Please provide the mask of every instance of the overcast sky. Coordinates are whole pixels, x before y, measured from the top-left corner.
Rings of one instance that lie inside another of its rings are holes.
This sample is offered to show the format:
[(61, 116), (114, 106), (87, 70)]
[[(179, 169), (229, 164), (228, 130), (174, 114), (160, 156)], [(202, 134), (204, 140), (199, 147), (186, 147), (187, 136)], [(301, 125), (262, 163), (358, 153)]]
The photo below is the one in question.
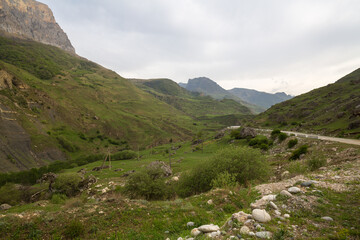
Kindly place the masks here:
[(125, 78), (169, 78), (177, 82), (186, 82), (190, 78), (205, 76), (210, 78), (226, 89), (237, 87), (249, 88), (270, 92), (282, 91), (295, 95), (300, 94), (335, 81), (341, 77), (360, 67), (360, 0), (199, 0), (40, 0), (51, 8), (57, 21), (67, 34), (78, 54), (115, 71)]

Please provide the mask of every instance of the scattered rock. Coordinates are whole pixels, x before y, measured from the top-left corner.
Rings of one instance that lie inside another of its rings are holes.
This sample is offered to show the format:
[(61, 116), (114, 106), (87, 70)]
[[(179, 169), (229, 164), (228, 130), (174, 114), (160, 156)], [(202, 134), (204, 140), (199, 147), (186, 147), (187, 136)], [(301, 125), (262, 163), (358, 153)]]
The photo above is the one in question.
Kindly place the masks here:
[(274, 212), (276, 216), (280, 216), (281, 214), (282, 213), (278, 210), (275, 210)]
[(251, 231), (250, 231), (248, 235), (251, 236), (255, 236), (255, 233)]
[(252, 212), (252, 216), (256, 221), (261, 222), (266, 222), (271, 221), (271, 216), (265, 211), (267, 210), (259, 209), (254, 209)]
[(253, 224), (254, 220), (253, 219), (249, 219), (245, 221), (244, 224), (245, 225), (249, 225), (249, 226)]
[(220, 229), (218, 225), (210, 224), (208, 225), (203, 225), (199, 227), (198, 226), (198, 230), (199, 230), (204, 233), (213, 232), (219, 231)]
[(287, 178), (290, 174), (290, 172), (288, 171), (284, 171), (281, 175), (281, 177), (282, 179)]
[(179, 177), (175, 176), (173, 178), (172, 176), (172, 181), (179, 181)]
[(272, 237), (272, 233), (268, 231), (260, 231), (262, 232), (258, 232), (254, 235), (256, 235), (256, 237), (263, 239), (270, 239)]
[(286, 218), (290, 218), (290, 215), (288, 214), (284, 214), (283, 217)]
[(11, 208), (12, 206), (8, 204), (4, 203), (6, 204), (1, 204), (0, 207), (1, 210), (7, 210)]
[(193, 222), (188, 222), (187, 225), (187, 227), (192, 227), (196, 224)]
[(301, 192), (301, 189), (297, 187), (290, 187), (288, 190), (289, 193), (294, 194)]
[(280, 195), (287, 196), (288, 197), (292, 197), (292, 194), (286, 190), (282, 190), (280, 193)]
[(114, 170), (116, 172), (123, 171), (125, 169), (119, 168)]
[(326, 221), (333, 221), (333, 218), (329, 217), (330, 216), (327, 216), (320, 218)]
[(277, 206), (274, 202), (270, 201), (269, 204), (273, 209), (277, 210), (279, 208)]
[(166, 234), (167, 234), (171, 233), (168, 231), (163, 232)]
[(251, 214), (243, 213), (245, 212), (241, 211), (237, 213), (234, 213), (232, 216), (233, 221), (235, 218), (238, 222), (242, 222), (242, 223), (246, 222), (249, 218), (250, 216), (251, 218)]
[(244, 234), (248, 235), (250, 231), (249, 227), (245, 226), (242, 226), (240, 230), (240, 234)]
[(265, 208), (269, 201), (274, 201), (276, 199), (276, 195), (274, 195), (270, 194), (270, 195), (263, 196), (262, 198), (256, 201), (254, 202), (256, 203), (251, 203), (251, 205), (250, 205), (252, 209), (254, 209)]
[(243, 138), (252, 138), (256, 137), (257, 134), (256, 134), (255, 130), (251, 128), (243, 127), (240, 131), (240, 137)]
[(317, 182), (315, 181), (304, 181), (306, 182), (302, 182), (300, 185), (303, 187), (309, 187), (313, 185), (313, 184)]
[(211, 199), (207, 201), (207, 204), (212, 205), (213, 203), (212, 199)]
[(197, 228), (195, 228), (191, 230), (191, 236), (195, 237), (201, 234), (202, 232)]
[(217, 232), (210, 232), (206, 234), (208, 237), (213, 238), (217, 237), (221, 235), (221, 232), (219, 231), (215, 231)]

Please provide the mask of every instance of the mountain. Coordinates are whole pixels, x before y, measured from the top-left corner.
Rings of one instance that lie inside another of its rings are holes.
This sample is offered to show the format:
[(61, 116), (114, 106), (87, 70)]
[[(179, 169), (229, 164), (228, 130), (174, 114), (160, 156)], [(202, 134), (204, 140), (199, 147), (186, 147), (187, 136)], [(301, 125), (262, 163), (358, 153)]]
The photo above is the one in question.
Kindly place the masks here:
[(260, 125), (270, 127), (280, 127), (283, 129), (288, 129), (315, 132), (331, 135), (354, 137), (360, 137), (360, 68), (345, 76), (334, 83), (314, 90), (273, 106), (263, 113), (256, 117), (255, 122)]
[(230, 90), (227, 91), (245, 101), (262, 107), (265, 109), (267, 109), (273, 105), (291, 99), (293, 96), (287, 94), (283, 92), (280, 92), (273, 94), (250, 89), (242, 88), (234, 88)]
[[(238, 124), (239, 120), (246, 115), (246, 116), (251, 115), (251, 111), (246, 107), (239, 103), (231, 99), (216, 100), (209, 96), (202, 96), (197, 92), (191, 92), (181, 87), (176, 83), (169, 79), (151, 79), (147, 80), (135, 79), (129, 79), (139, 87), (155, 96), (158, 99), (174, 107), (189, 116), (199, 119), (205, 119), (210, 120), (212, 119), (223, 124)], [(223, 116), (219, 119), (219, 115), (227, 115), (227, 117)]]
[(220, 86), (214, 81), (208, 78), (204, 77), (198, 77), (200, 78), (189, 79), (187, 84), (186, 85), (186, 89), (193, 92), (199, 92), (212, 97), (216, 99), (232, 99), (238, 102), (247, 107), (254, 113), (258, 113), (264, 111), (265, 109), (261, 107), (247, 102), (241, 99), (224, 89)]
[(72, 45), (67, 36), (56, 22), (52, 12), (46, 5), (33, 0), (0, 0), (0, 35), (20, 37), (23, 38), (36, 41), (58, 47), (71, 53), (75, 53), (75, 50)]

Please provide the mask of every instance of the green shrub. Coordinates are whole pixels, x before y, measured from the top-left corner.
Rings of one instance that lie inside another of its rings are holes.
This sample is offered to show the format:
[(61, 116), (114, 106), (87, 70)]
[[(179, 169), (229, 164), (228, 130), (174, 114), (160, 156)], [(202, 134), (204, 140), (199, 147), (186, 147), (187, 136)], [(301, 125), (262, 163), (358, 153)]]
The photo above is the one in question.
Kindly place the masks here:
[(236, 139), (241, 139), (240, 128), (236, 129), (235, 129), (231, 131), (230, 136), (231, 138)]
[(66, 195), (62, 194), (53, 194), (51, 198), (51, 203), (56, 204), (63, 204), (67, 198)]
[(214, 179), (211, 182), (212, 189), (213, 188), (226, 188), (234, 186), (237, 184), (236, 179), (236, 174), (231, 174), (226, 171), (225, 172), (218, 174), (218, 176)]
[(278, 134), (278, 138), (281, 143), (283, 141), (289, 136), (285, 133), (282, 132)]
[(54, 190), (59, 193), (62, 194), (64, 194), (69, 197), (74, 196), (79, 192), (79, 185), (82, 180), (79, 174), (75, 173), (64, 173), (66, 174), (62, 174), (57, 177), (53, 186)]
[(231, 214), (235, 212), (237, 209), (236, 207), (231, 204), (227, 204), (222, 207), (225, 213)]
[(11, 205), (15, 205), (21, 202), (22, 195), (21, 191), (18, 186), (12, 183), (6, 183), (5, 185), (0, 188), (0, 204), (6, 203)]
[(289, 159), (290, 160), (295, 160), (299, 159), (302, 154), (306, 154), (308, 150), (308, 146), (307, 145), (303, 145), (301, 146), (297, 149), (293, 151)]
[(179, 196), (184, 197), (205, 192), (211, 189), (214, 178), (217, 179), (220, 174), (224, 174), (226, 172), (232, 176), (236, 176), (236, 182), (247, 186), (251, 180), (262, 180), (268, 177), (270, 169), (268, 163), (259, 150), (254, 149), (247, 147), (233, 147), (233, 146), (219, 151), (211, 158), (200, 163), (189, 172), (182, 175), (179, 182), (176, 190)]
[(271, 138), (275, 140), (277, 137), (281, 132), (279, 129), (276, 129), (272, 131), (271, 134)]
[(290, 173), (291, 174), (305, 174), (303, 173), (307, 172), (307, 167), (303, 162), (299, 161), (293, 161), (295, 162), (291, 162), (286, 168)]
[(257, 135), (257, 136), (249, 141), (248, 145), (255, 148), (259, 148), (263, 150), (267, 150), (269, 149), (269, 145), (272, 145), (272, 141), (270, 140), (265, 136), (261, 135)]
[(70, 142), (64, 138), (62, 137), (57, 137), (57, 139), (60, 145), (66, 150), (70, 152), (75, 152), (79, 150), (79, 148), (75, 145), (74, 145)]
[(165, 183), (165, 179), (160, 177), (160, 173), (161, 169), (160, 168), (158, 172), (153, 169), (148, 169), (150, 170), (141, 171), (131, 175), (124, 188), (124, 192), (132, 198), (142, 198), (148, 200), (162, 200), (171, 198), (174, 192), (171, 190), (171, 186)]
[(306, 161), (307, 166), (308, 166), (311, 171), (314, 171), (320, 168), (321, 167), (325, 166), (326, 162), (326, 159), (325, 158), (315, 157), (317, 156), (312, 156), (311, 158)]
[(293, 139), (289, 140), (288, 144), (288, 148), (292, 148), (293, 147), (298, 143), (298, 139), (294, 138), (296, 139)]
[(75, 239), (80, 237), (84, 234), (85, 230), (83, 223), (77, 220), (72, 220), (66, 227), (65, 225), (65, 229), (63, 233), (65, 237), (65, 238), (70, 239)]
[(111, 160), (117, 161), (118, 160), (124, 160), (133, 159), (137, 157), (137, 153), (131, 150), (125, 150), (121, 151), (112, 155), (111, 156)]

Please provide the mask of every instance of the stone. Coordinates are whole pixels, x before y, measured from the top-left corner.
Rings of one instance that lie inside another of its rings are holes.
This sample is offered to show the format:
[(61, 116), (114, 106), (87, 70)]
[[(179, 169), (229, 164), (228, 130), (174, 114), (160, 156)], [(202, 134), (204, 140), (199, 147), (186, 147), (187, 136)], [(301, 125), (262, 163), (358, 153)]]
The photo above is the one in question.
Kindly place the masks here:
[(184, 238), (180, 237), (176, 240), (184, 240), (182, 239)]
[(251, 236), (255, 236), (255, 233), (251, 231), (250, 231), (248, 235)]
[(290, 187), (288, 190), (289, 193), (294, 194), (301, 192), (301, 189), (297, 187)]
[(232, 216), (233, 221), (235, 218), (238, 222), (242, 222), (243, 223), (249, 219), (250, 216), (251, 218), (251, 214), (243, 213), (245, 212), (241, 211), (237, 213), (234, 213)]
[(262, 232), (258, 232), (254, 235), (256, 235), (256, 237), (263, 239), (270, 239), (272, 237), (272, 233), (268, 231), (260, 231)]
[(282, 180), (283, 178), (287, 178), (290, 174), (290, 172), (288, 171), (284, 171), (281, 175)]
[(270, 207), (271, 207), (276, 210), (279, 208), (277, 206), (274, 202), (270, 201), (269, 203)]
[(4, 203), (5, 204), (1, 204), (0, 207), (1, 210), (7, 210), (11, 208), (12, 206), (8, 204)]
[(149, 169), (159, 170), (161, 171), (163, 176), (161, 177), (168, 177), (172, 175), (172, 171), (170, 166), (166, 163), (162, 161), (153, 161), (155, 162), (151, 162), (147, 167)]
[(333, 221), (333, 219), (332, 218), (328, 216), (323, 216), (325, 217), (320, 218), (326, 221)]
[(290, 218), (290, 215), (288, 214), (284, 214), (283, 217), (286, 218)]
[(213, 203), (212, 199), (211, 199), (207, 201), (207, 204), (212, 205)]
[(246, 127), (242, 127), (244, 128), (241, 128), (240, 132), (239, 136), (240, 134), (240, 138), (252, 138), (256, 137), (257, 134), (256, 133), (254, 129)]
[(168, 231), (163, 232), (166, 234), (167, 234), (171, 233)]
[(196, 224), (193, 222), (188, 222), (187, 225), (187, 227), (192, 227)]
[(254, 209), (252, 212), (252, 216), (256, 221), (261, 222), (266, 222), (271, 221), (271, 216), (265, 211), (267, 210), (259, 209)]
[(195, 228), (191, 230), (191, 236), (196, 237), (202, 233), (198, 228)]
[(290, 197), (292, 197), (292, 194), (286, 190), (282, 190), (280, 193), (280, 195)]
[(179, 177), (177, 176), (175, 176), (171, 178), (173, 179), (171, 180), (175, 181), (179, 181)]
[(242, 226), (240, 229), (240, 234), (244, 234), (248, 235), (248, 234), (250, 231), (249, 227), (245, 226)]
[(254, 202), (256, 203), (251, 203), (251, 205), (250, 205), (252, 209), (263, 208), (265, 208), (268, 202), (270, 201), (274, 201), (276, 199), (276, 195), (269, 194), (264, 196), (260, 199), (256, 201)]
[(275, 210), (274, 212), (276, 216), (280, 216), (281, 214), (282, 213), (278, 210)]
[(199, 230), (204, 233), (213, 232), (219, 231), (220, 229), (218, 225), (210, 224), (208, 225), (203, 225), (199, 227), (198, 226), (198, 230)]
[(253, 219), (249, 219), (245, 221), (244, 224), (245, 225), (249, 225), (249, 226), (253, 224), (254, 220)]
[(212, 232), (207, 233), (207, 236), (211, 238), (215, 238), (216, 237), (221, 236), (221, 233), (218, 229), (218, 231)]
[(300, 185), (303, 187), (309, 187), (313, 185), (314, 183), (314, 181), (304, 181), (306, 182), (302, 182)]

